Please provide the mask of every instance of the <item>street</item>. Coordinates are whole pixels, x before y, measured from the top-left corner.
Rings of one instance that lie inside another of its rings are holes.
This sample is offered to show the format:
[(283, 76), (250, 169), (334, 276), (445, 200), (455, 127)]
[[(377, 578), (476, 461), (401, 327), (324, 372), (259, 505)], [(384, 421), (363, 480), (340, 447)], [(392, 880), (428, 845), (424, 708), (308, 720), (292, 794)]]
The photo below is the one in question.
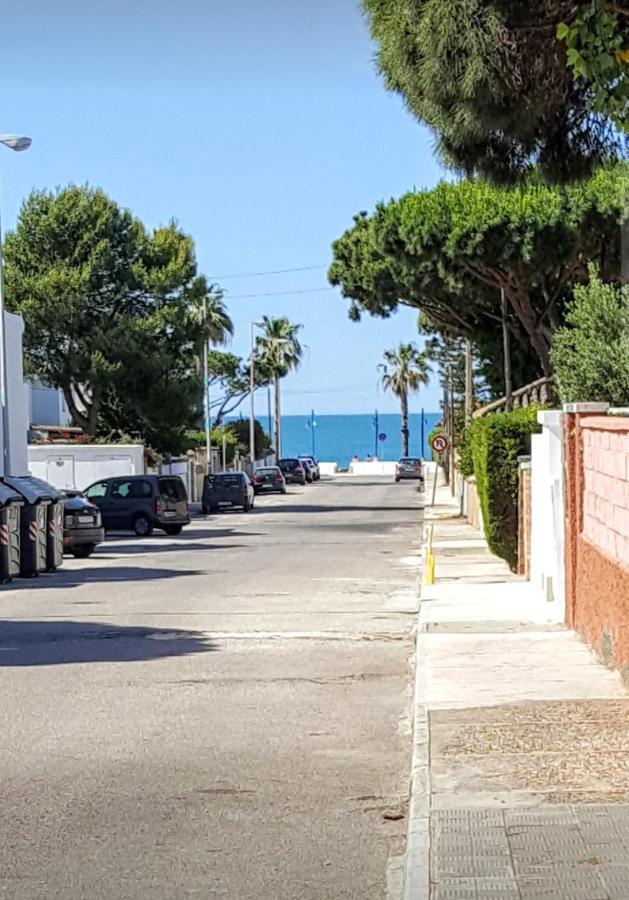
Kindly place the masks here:
[(121, 534), (110, 539), (87, 561), (68, 559), (58, 573), (1, 589), (0, 688), (3, 727), (0, 739), (0, 895), (17, 900), (218, 897), (246, 900), (369, 900), (386, 896), (387, 867), (403, 853), (410, 758), (409, 724), (421, 511), (415, 483), (341, 477), (274, 496), (258, 497), (253, 513), (230, 512), (195, 521), (177, 539), (160, 533), (144, 540)]

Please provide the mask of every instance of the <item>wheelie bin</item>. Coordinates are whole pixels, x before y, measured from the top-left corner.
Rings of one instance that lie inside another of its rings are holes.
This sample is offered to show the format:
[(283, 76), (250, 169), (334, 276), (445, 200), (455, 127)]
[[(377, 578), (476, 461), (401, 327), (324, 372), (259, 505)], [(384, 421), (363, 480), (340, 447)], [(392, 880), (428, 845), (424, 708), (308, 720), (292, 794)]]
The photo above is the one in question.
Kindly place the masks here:
[(48, 510), (59, 493), (55, 488), (43, 481), (31, 476), (4, 476), (4, 482), (23, 497), (25, 504), (22, 508), (20, 519), (20, 577), (34, 577), (48, 569)]
[(20, 515), (24, 502), (23, 497), (12, 488), (0, 481), (0, 583), (5, 584), (20, 573)]

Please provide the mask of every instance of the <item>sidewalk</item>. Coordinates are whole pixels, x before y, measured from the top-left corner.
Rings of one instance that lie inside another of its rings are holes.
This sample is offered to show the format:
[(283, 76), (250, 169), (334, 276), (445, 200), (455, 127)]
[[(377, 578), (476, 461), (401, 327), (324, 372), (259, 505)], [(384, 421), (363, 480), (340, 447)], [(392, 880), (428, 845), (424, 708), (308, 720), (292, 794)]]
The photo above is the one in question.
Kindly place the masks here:
[(534, 598), (530, 587), (488, 552), (482, 536), (458, 517), (458, 508), (446, 488), (441, 488), (434, 508), (426, 508), (426, 523), (434, 525), (436, 585), (422, 588), (419, 626), (414, 768), (404, 900), (569, 900), (629, 900), (629, 699), (617, 675), (599, 664), (586, 646), (557, 620), (551, 605)]

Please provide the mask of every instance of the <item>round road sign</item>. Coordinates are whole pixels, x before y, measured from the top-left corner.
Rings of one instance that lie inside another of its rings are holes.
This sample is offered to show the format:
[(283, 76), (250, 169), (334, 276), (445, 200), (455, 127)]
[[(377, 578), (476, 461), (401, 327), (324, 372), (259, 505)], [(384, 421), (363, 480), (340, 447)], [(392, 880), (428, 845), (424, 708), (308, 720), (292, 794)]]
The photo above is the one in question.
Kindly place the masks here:
[(446, 452), (449, 446), (449, 442), (447, 436), (443, 434), (439, 434), (434, 437), (431, 445), (433, 450), (437, 453), (442, 454)]

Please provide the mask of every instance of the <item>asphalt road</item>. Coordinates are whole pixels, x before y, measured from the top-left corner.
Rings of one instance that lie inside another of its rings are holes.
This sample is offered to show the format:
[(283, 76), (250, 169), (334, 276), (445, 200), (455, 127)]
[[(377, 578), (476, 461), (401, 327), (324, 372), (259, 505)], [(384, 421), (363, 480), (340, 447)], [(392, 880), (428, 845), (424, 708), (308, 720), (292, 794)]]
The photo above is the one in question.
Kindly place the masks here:
[(234, 512), (195, 521), (179, 538), (116, 536), (87, 561), (68, 560), (59, 573), (0, 589), (3, 616), (0, 622), (0, 897), (18, 900), (141, 900), (226, 897), (241, 900), (368, 900), (385, 897), (387, 867), (403, 851), (404, 807), (410, 761), (410, 668), (421, 511), (415, 485), (343, 478), (291, 490), (286, 497), (260, 497), (252, 514)]

